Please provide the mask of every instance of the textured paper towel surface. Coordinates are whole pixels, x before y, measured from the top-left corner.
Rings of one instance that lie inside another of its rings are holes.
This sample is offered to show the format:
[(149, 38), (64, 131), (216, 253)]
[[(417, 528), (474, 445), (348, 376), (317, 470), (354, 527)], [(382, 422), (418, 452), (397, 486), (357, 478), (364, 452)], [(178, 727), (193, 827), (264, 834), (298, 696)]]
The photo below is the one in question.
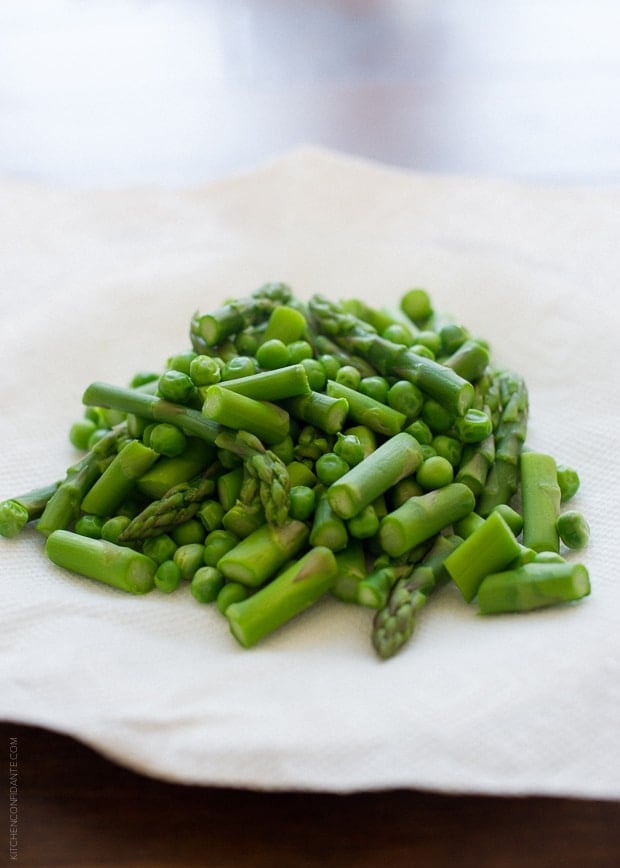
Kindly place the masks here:
[(287, 280), (302, 297), (317, 292), (392, 304), (412, 284), (428, 288), (437, 307), (452, 313), (474, 333), (491, 339), (495, 359), (527, 377), (532, 403), (528, 443), (579, 469), (583, 485), (573, 505), (586, 513), (592, 527), (591, 545), (579, 556), (590, 568), (593, 594), (578, 605), (525, 615), (482, 619), (448, 587), (421, 614), (417, 634), (405, 651), (388, 663), (376, 660), (369, 641), (371, 614), (327, 599), (248, 653), (237, 646), (218, 612), (195, 603), (185, 588), (170, 597), (157, 593), (138, 599), (56, 569), (44, 556), (42, 541), (33, 531), (0, 543), (0, 716), (67, 732), (133, 769), (172, 780), (262, 788), (309, 788), (343, 792), (397, 786), (468, 792), (620, 798), (620, 586), (617, 567), (620, 496), (618, 307), (620, 191), (590, 191), (522, 186), (487, 180), (416, 175), (305, 148), (241, 177), (186, 190), (65, 191), (7, 182), (0, 185), (1, 304), (0, 339), (0, 500), (60, 477), (77, 455), (67, 441), (68, 426), (81, 414), (81, 391), (94, 378), (124, 384), (136, 370), (159, 368), (170, 353), (188, 348), (188, 320), (196, 308), (206, 312), (226, 296), (246, 294), (267, 280)]

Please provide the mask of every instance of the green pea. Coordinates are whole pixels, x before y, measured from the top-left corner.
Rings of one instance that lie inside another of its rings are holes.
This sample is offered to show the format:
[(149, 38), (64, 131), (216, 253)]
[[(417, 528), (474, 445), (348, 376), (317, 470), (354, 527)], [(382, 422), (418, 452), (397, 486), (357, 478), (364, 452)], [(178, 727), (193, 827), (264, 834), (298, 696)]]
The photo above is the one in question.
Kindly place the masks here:
[(326, 375), (322, 364), (317, 359), (303, 359), (301, 363), (305, 368), (310, 387), (314, 391), (322, 391), (326, 382)]
[(121, 515), (117, 515), (106, 520), (101, 528), (101, 538), (104, 540), (116, 543), (120, 535), (127, 527), (131, 520), (128, 516)]
[(456, 468), (460, 463), (462, 457), (463, 449), (461, 442), (455, 438), (444, 434), (440, 434), (433, 437), (431, 443), (437, 454), (445, 458)]
[(198, 568), (203, 565), (203, 561), (204, 545), (197, 543), (190, 543), (188, 544), (180, 545), (176, 550), (173, 556), (173, 561), (179, 568), (182, 580), (190, 581)]
[(289, 514), (292, 519), (303, 521), (309, 518), (314, 511), (315, 503), (315, 493), (313, 489), (305, 485), (299, 485), (291, 487), (289, 495), (290, 501)]
[(218, 383), (221, 378), (221, 367), (218, 363), (215, 358), (205, 355), (199, 355), (191, 361), (189, 373), (192, 380), (196, 386), (206, 386)]
[(94, 539), (101, 539), (102, 529), (105, 519), (95, 515), (87, 514), (82, 516), (76, 521), (74, 529), (76, 533)]
[(412, 338), (411, 331), (406, 328), (407, 327), (398, 323), (393, 323), (386, 327), (383, 331), (381, 336), (385, 339), (397, 344), (405, 346), (409, 346), (412, 342)]
[(356, 390), (359, 387), (361, 379), (361, 375), (357, 368), (356, 368), (351, 365), (343, 365), (337, 370), (335, 380), (337, 382)]
[(208, 534), (205, 541), (203, 556), (204, 563), (208, 566), (216, 566), (221, 557), (233, 548), (237, 544), (239, 540), (237, 536), (229, 531), (222, 529), (216, 529)]
[(424, 396), (420, 389), (411, 382), (404, 380), (397, 380), (389, 389), (387, 396), (387, 403), (394, 409), (402, 413), (409, 419), (413, 419), (418, 416), (422, 409), (424, 404)]
[(359, 392), (383, 403), (387, 403), (389, 388), (388, 381), (383, 377), (378, 375), (374, 376), (368, 376), (361, 379), (359, 386)]
[(257, 364), (253, 357), (239, 355), (228, 360), (224, 365), (221, 371), (221, 379), (228, 380), (246, 376), (251, 376), (257, 372)]
[(311, 345), (305, 340), (297, 340), (288, 344), (288, 351), (290, 363), (293, 364), (299, 363), (306, 359), (313, 358), (313, 350)]
[(154, 580), (155, 586), (161, 591), (165, 593), (171, 593), (178, 588), (181, 580), (181, 571), (178, 565), (172, 560), (167, 560), (159, 564), (155, 573)]
[(76, 448), (83, 451), (87, 451), (90, 439), (97, 429), (96, 423), (91, 419), (84, 418), (73, 423), (69, 431), (69, 439), (72, 445)]
[(129, 383), (130, 388), (137, 388), (154, 382), (159, 378), (160, 374), (158, 373), (147, 371), (141, 371), (134, 374)]
[(338, 357), (332, 354), (323, 354), (319, 356), (318, 360), (323, 368), (326, 378), (329, 379), (335, 380), (338, 371), (342, 364)]
[(416, 472), (416, 480), (423, 489), (427, 490), (431, 490), (444, 487), (453, 481), (454, 474), (454, 470), (451, 463), (445, 458), (439, 455), (434, 455), (424, 460)]
[(358, 436), (351, 434), (343, 434), (338, 432), (336, 441), (333, 449), (334, 453), (344, 460), (350, 468), (360, 463), (365, 457), (363, 446)]
[(149, 442), (150, 447), (156, 451), (168, 457), (175, 457), (181, 455), (185, 450), (187, 446), (187, 439), (183, 432), (178, 428), (170, 423), (158, 423), (153, 426), (150, 431)]
[(201, 544), (204, 542), (205, 534), (205, 529), (202, 523), (196, 518), (192, 518), (176, 526), (171, 532), (172, 540), (179, 546), (198, 543)]
[(169, 358), (167, 364), (168, 369), (179, 371), (189, 376), (191, 363), (198, 353), (191, 351), (177, 354)]
[(189, 402), (194, 395), (195, 387), (190, 375), (174, 369), (171, 369), (164, 372), (160, 377), (158, 381), (158, 390), (160, 395), (166, 399), (178, 403), (185, 404)]
[(256, 350), (256, 360), (261, 368), (271, 370), (281, 368), (289, 364), (290, 359), (288, 346), (282, 340), (274, 338), (266, 341)]
[(333, 452), (326, 452), (317, 459), (315, 465), (315, 472), (320, 482), (327, 486), (330, 485), (342, 476), (349, 470), (349, 466), (343, 459)]
[(203, 566), (197, 570), (191, 580), (190, 589), (192, 595), (199, 603), (209, 603), (215, 601), (224, 584), (224, 577), (218, 570), (211, 566)]
[(153, 560), (159, 565), (165, 561), (172, 560), (175, 552), (178, 546), (169, 534), (163, 533), (145, 540), (142, 546), (142, 552)]

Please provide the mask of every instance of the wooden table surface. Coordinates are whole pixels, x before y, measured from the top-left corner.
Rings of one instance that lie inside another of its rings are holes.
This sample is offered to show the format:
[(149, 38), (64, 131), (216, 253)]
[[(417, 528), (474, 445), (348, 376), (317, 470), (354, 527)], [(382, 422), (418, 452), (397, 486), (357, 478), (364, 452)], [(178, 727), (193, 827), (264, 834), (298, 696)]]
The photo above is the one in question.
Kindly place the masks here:
[[(249, 168), (293, 146), (315, 144), (419, 171), (491, 176), (532, 183), (620, 185), (620, 7), (615, 0), (526, 0), (516, 3), (503, 0), (255, 0), (102, 3), (5, 1), (0, 6), (0, 177), (67, 185), (194, 184)], [(620, 803), (550, 798), (494, 798), (402, 791), (341, 796), (311, 793), (263, 793), (181, 786), (148, 779), (117, 766), (66, 736), (8, 721), (0, 726), (4, 755), (17, 761), (17, 834), (3, 841), (2, 858), (31, 866), (270, 866), (419, 866), (593, 868), (620, 864)]]

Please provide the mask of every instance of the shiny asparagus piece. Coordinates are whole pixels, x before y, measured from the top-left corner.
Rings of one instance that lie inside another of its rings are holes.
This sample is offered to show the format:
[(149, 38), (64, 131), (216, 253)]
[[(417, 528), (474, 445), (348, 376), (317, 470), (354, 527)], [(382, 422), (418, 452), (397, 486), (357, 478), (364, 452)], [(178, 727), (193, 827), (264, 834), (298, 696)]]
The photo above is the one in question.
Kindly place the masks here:
[(47, 537), (55, 530), (68, 528), (79, 516), (81, 504), (84, 497), (114, 457), (118, 449), (127, 437), (127, 429), (123, 423), (112, 429), (99, 440), (88, 453), (81, 458), (76, 464), (69, 468), (65, 477), (47, 503), (36, 525), (37, 530)]
[(0, 536), (13, 539), (30, 522), (41, 516), (48, 502), (58, 489), (60, 483), (56, 482), (46, 486), (35, 489), (18, 496), (8, 499), (0, 503)]
[(225, 612), (231, 631), (240, 644), (246, 647), (251, 647), (312, 605), (330, 589), (336, 577), (338, 569), (333, 552), (327, 547), (314, 547), (288, 567), (272, 581), (242, 602), (230, 604)]
[(46, 542), (46, 552), (51, 561), (58, 566), (133, 594), (145, 594), (154, 588), (154, 578), (157, 567), (155, 561), (132, 549), (109, 541), (81, 536), (70, 531), (60, 529), (51, 533)]
[(374, 648), (383, 660), (391, 657), (406, 644), (414, 632), (417, 614), (426, 603), (430, 594), (449, 579), (444, 566), (446, 558), (459, 547), (462, 540), (457, 534), (438, 536), (432, 547), (419, 564), (415, 565), (408, 575), (398, 580), (393, 587), (387, 602), (375, 615), (371, 637)]
[(469, 602), (475, 597), (479, 587), (486, 575), (504, 570), (520, 553), (520, 547), (509, 526), (499, 512), (494, 511), (480, 526), (471, 533), (455, 551), (450, 554), (444, 563), (445, 568), (467, 602)]
[(550, 562), (544, 563), (532, 561), (514, 569), (488, 575), (479, 587), (477, 600), (480, 612), (486, 614), (517, 612), (524, 612), (557, 604), (581, 599), (590, 593), (590, 583), (588, 571), (583, 564), (566, 562)]
[(450, 483), (444, 487), (410, 499), (382, 519), (379, 534), (380, 543), (384, 551), (393, 557), (401, 556), (408, 550), (429, 539), (443, 529), (472, 512), (475, 505), (475, 499), (469, 488), (461, 483)]
[(521, 499), (523, 518), (523, 545), (538, 551), (559, 551), (559, 540), (557, 521), (560, 511), (561, 492), (557, 480), (556, 463), (551, 456), (538, 452), (524, 452), (521, 456), (520, 464), (521, 484)]
[(422, 462), (422, 450), (416, 439), (402, 431), (386, 441), (369, 455), (366, 459), (353, 467), (328, 488), (328, 499), (333, 509), (341, 518), (349, 519), (356, 515), (404, 478), (414, 473)]
[(229, 580), (235, 581), (250, 587), (258, 587), (273, 577), (278, 569), (300, 552), (308, 540), (309, 530), (305, 523), (296, 520), (292, 520), (280, 526), (264, 525), (239, 542), (234, 548), (224, 554), (217, 564), (217, 568)]

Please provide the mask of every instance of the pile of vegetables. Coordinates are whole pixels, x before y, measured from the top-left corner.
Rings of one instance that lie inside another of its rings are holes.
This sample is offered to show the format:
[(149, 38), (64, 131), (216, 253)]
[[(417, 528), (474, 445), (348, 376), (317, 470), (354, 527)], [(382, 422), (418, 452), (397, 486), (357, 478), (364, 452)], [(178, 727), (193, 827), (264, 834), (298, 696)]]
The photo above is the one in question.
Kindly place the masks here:
[(195, 313), (189, 327), (190, 349), (167, 358), (160, 371), (136, 374), (127, 387), (94, 382), (83, 393), (84, 415), (70, 428), (70, 440), (83, 454), (61, 481), (0, 503), (0, 534), (11, 538), (31, 522), (46, 538), (46, 553), (56, 565), (131, 593), (172, 592), (187, 581), (197, 602), (216, 604), (239, 643), (250, 647), (325, 595), (373, 609), (372, 644), (382, 659), (394, 655), (412, 635), (417, 615), (436, 589), (452, 582), (468, 604), (475, 600), (480, 613), (519, 612), (580, 599), (591, 592), (587, 568), (567, 557), (565, 550), (586, 546), (589, 526), (579, 511), (563, 508), (580, 487), (577, 471), (525, 446), (529, 396), (522, 376), (494, 365), (488, 343), (472, 336), (464, 326), (435, 311), (426, 290), (406, 291), (397, 308), (374, 308), (358, 300), (332, 301), (318, 295), (303, 303), (285, 284), (272, 283), (206, 314)]

